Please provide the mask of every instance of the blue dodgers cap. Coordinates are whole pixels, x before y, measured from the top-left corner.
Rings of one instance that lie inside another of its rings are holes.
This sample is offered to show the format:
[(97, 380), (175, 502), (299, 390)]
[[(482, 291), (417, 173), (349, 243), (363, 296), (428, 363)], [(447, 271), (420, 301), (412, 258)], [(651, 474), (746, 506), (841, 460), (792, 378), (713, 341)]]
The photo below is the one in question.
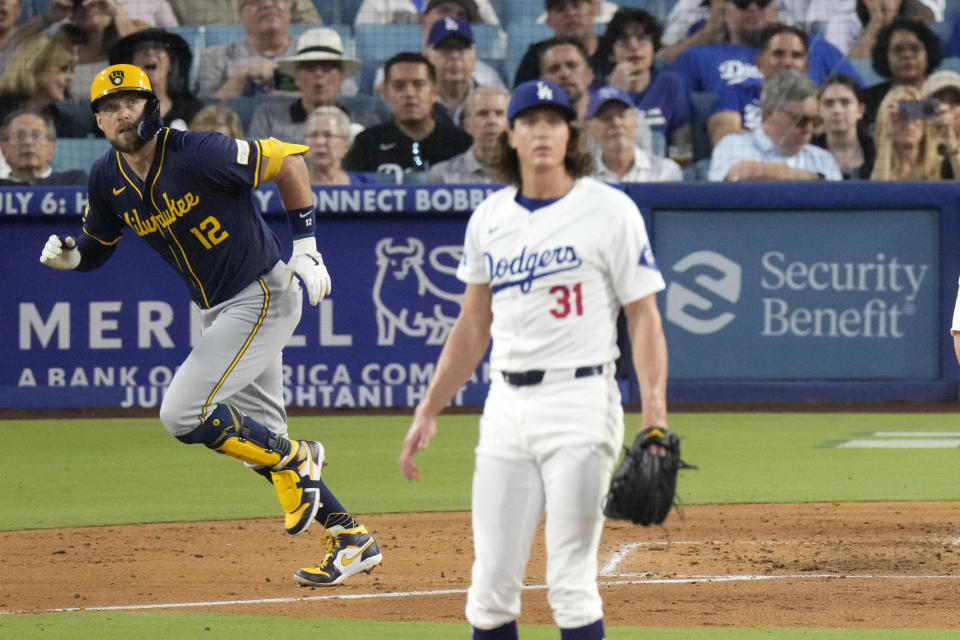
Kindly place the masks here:
[(520, 83), (515, 89), (508, 105), (507, 116), (508, 122), (512, 124), (517, 115), (524, 111), (535, 107), (552, 106), (560, 108), (569, 121), (576, 120), (577, 114), (570, 105), (567, 94), (558, 86), (541, 78)]
[(611, 86), (605, 86), (592, 93), (589, 102), (586, 115), (587, 119), (593, 118), (602, 107), (609, 102), (614, 101), (621, 102), (630, 108), (635, 106), (629, 94), (619, 88)]
[(475, 42), (469, 22), (456, 17), (446, 17), (435, 22), (431, 28), (428, 37), (428, 46), (436, 46), (448, 38), (457, 36), (463, 39), (471, 45)]

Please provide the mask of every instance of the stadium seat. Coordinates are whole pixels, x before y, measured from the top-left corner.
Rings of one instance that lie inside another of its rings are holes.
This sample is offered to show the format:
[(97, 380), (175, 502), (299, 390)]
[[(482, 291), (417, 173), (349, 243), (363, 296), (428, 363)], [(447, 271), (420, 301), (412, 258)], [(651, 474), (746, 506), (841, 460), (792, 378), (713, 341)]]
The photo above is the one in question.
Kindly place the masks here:
[(869, 87), (886, 81), (886, 79), (878, 74), (872, 67), (872, 61), (868, 58), (848, 58), (855, 71), (860, 75), (864, 87)]
[(712, 147), (707, 128), (707, 122), (717, 98), (716, 94), (709, 92), (690, 92), (692, 111), (692, 130), (694, 159), (710, 158)]
[(246, 36), (245, 29), (241, 24), (210, 24), (204, 26), (203, 47), (207, 48), (239, 40), (243, 40)]
[(937, 69), (940, 70), (947, 70), (955, 72), (960, 74), (960, 57), (953, 56), (945, 58), (941, 64)]
[(642, 9), (654, 16), (660, 25), (663, 26), (670, 11), (675, 3), (675, 0), (618, 0), (617, 4), (623, 7), (638, 9)]
[(710, 158), (705, 158), (683, 168), (682, 170), (684, 182), (699, 182), (708, 180), (708, 176), (710, 164)]
[(478, 57), (486, 60), (491, 59), (505, 59), (507, 55), (508, 46), (507, 34), (498, 25), (481, 24), (471, 25), (474, 36)]
[(343, 18), (343, 3), (339, 0), (312, 0), (312, 3), (323, 21), (324, 26), (342, 25), (346, 24)]
[(422, 48), (422, 30), (418, 24), (389, 24), (387, 25), (357, 25), (354, 29), (354, 37), (358, 57), (365, 63), (369, 60), (385, 61), (400, 51), (410, 51), (419, 52)]
[(181, 25), (179, 26), (166, 28), (167, 31), (177, 34), (187, 42), (193, 57), (193, 59), (190, 70), (189, 84), (190, 88), (196, 86), (199, 59), (204, 46), (204, 27), (199, 25)]
[(511, 85), (517, 69), (530, 44), (552, 38), (554, 32), (546, 25), (529, 22), (508, 22), (507, 27), (507, 35), (509, 42), (509, 49), (506, 59), (506, 68), (508, 76), (505, 80)]
[(54, 154), (51, 160), (51, 166), (55, 172), (79, 169), (89, 173), (92, 164), (111, 148), (109, 142), (103, 138), (61, 138), (57, 140)]
[(257, 106), (264, 101), (264, 96), (242, 96), (232, 98), (227, 101), (228, 105), (235, 110), (240, 117), (245, 133), (249, 128), (253, 113)]
[(373, 81), (377, 71), (387, 60), (397, 53), (404, 51), (420, 52), (422, 48), (422, 32), (419, 25), (356, 25), (354, 29), (354, 40), (357, 57), (364, 63), (358, 78), (359, 90), (365, 93), (373, 93)]
[(945, 50), (946, 49), (951, 37), (953, 29), (953, 21), (945, 21), (940, 22), (932, 21), (926, 23), (929, 28), (938, 36)]
[(661, 158), (666, 157), (666, 135), (661, 131), (651, 131), (651, 153), (656, 156)]
[[(341, 8), (341, 19), (344, 24), (353, 25), (357, 13), (364, 0), (340, 0)], [(313, 1), (323, 3), (330, 0), (315, 0)]]

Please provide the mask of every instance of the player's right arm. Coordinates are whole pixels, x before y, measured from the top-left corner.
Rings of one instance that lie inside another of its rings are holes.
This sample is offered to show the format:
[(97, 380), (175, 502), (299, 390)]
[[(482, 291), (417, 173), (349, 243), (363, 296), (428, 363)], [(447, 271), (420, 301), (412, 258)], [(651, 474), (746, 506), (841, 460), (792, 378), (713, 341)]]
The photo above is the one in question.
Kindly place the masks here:
[(667, 426), (667, 411), (666, 394), (668, 359), (666, 343), (655, 294), (651, 294), (623, 306), (627, 321), (632, 353), (632, 358), (640, 390), (642, 406), (641, 430), (653, 426)]
[(404, 440), (398, 464), (405, 477), (412, 480), (420, 479), (419, 467), (413, 461), (414, 454), (427, 447), (436, 432), (438, 415), (470, 377), (482, 360), (490, 343), (490, 337), (492, 292), (488, 284), (467, 284), (460, 313), (442, 350), (430, 383), (423, 399), (416, 408), (413, 421)]
[(51, 268), (62, 270), (90, 271), (99, 267), (112, 255), (122, 235), (122, 225), (116, 216), (108, 212), (109, 206), (103, 196), (105, 189), (98, 186), (98, 165), (94, 165), (88, 185), (88, 204), (84, 211), (82, 222), (82, 232), (77, 239), (71, 236), (51, 235), (47, 240), (41, 252), (40, 262)]

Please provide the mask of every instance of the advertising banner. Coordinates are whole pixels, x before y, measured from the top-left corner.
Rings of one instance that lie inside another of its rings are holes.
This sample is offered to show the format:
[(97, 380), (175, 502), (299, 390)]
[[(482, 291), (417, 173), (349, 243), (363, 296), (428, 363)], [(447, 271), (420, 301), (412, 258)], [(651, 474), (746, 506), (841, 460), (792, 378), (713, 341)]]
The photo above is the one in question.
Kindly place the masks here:
[(858, 211), (854, 210), (804, 211), (698, 212), (657, 209), (655, 215), (654, 252), (669, 285), (661, 301), (668, 344), (677, 357), (671, 359), (670, 378), (767, 379), (931, 379), (940, 376), (939, 212), (935, 210)]
[[(333, 278), (333, 293), (316, 308), (305, 302), (300, 326), (284, 352), (286, 404), (301, 406), (378, 408), (416, 405), (425, 390), (441, 347), (457, 317), (464, 287), (455, 277), (471, 200), (480, 201), (490, 189), (481, 187), (425, 188), (410, 189), (342, 189), (318, 191), (318, 244)], [(88, 406), (159, 407), (166, 384), (199, 335), (198, 313), (181, 281), (146, 244), (128, 232), (107, 265), (88, 273), (58, 272), (42, 266), (38, 260), (43, 243), (51, 233), (77, 234), (80, 218), (56, 212), (47, 218), (5, 217), (1, 243), (5, 263), (19, 268), (4, 270), (3, 298), (0, 304), (4, 331), (0, 333), (0, 406), (46, 408)], [(484, 363), (455, 400), (455, 404), (481, 405), (490, 375)], [(287, 222), (282, 215), (267, 215), (271, 227), (289, 247)], [(277, 192), (263, 189), (257, 195), (264, 211), (278, 211)], [(44, 194), (33, 193), (28, 202), (42, 202)], [(439, 215), (411, 217), (410, 213), (425, 212)], [(389, 215), (357, 215), (372, 210)]]

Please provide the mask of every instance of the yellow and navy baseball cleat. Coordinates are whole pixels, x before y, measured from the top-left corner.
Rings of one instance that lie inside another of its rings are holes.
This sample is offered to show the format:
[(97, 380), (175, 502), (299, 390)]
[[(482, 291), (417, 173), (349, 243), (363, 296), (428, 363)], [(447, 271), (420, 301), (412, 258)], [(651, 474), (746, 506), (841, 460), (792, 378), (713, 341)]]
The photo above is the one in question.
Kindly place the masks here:
[(298, 535), (304, 533), (313, 521), (321, 504), (320, 497), (319, 484), (325, 453), (322, 444), (315, 441), (295, 440), (296, 447), (287, 459), (280, 462), (270, 473), (272, 482), (285, 514), (284, 524), (286, 532), (290, 535)]
[(326, 539), (327, 553), (319, 566), (299, 569), (293, 575), (301, 586), (333, 586), (360, 572), (370, 573), (374, 567), (381, 563), (382, 555), (374, 539), (362, 524), (354, 528), (344, 530), (335, 535), (331, 535)]

